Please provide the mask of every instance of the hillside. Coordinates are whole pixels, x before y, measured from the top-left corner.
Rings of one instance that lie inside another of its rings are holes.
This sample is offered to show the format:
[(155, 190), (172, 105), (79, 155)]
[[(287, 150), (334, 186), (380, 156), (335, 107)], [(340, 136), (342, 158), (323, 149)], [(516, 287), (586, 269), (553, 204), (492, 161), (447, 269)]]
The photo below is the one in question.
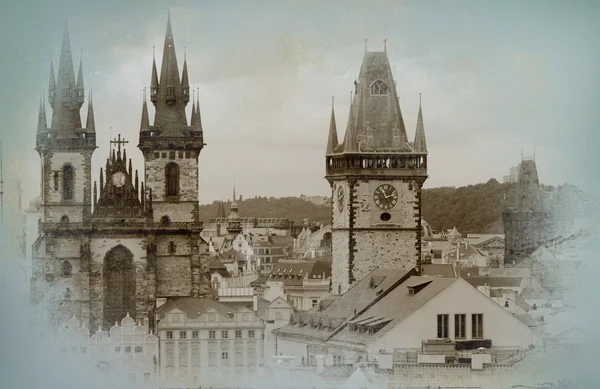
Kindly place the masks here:
[[(516, 189), (516, 183), (502, 184), (492, 178), (487, 183), (458, 187), (445, 187), (424, 189), (422, 196), (422, 217), (435, 230), (445, 230), (455, 227), (465, 236), (470, 233), (503, 233), (502, 214), (505, 198), (509, 205), (513, 203)], [(239, 212), (242, 217), (284, 217), (301, 224), (305, 217), (313, 222), (329, 224), (331, 219), (331, 210), (329, 206), (318, 206), (297, 197), (275, 198), (258, 197), (238, 201)], [(543, 201), (549, 209), (553, 209), (557, 218), (569, 221), (582, 213), (577, 197), (579, 192), (577, 188), (569, 185), (564, 185), (559, 187), (543, 186)], [(206, 222), (216, 215), (218, 203), (200, 206), (200, 220)], [(229, 214), (230, 203), (225, 203), (225, 213)]]

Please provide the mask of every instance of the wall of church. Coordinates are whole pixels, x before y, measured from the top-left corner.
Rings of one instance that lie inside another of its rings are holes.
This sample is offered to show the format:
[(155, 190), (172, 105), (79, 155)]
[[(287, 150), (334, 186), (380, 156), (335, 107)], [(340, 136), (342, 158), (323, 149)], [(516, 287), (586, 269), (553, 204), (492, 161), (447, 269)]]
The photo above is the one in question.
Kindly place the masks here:
[[(44, 204), (58, 203), (62, 201), (63, 187), (63, 177), (62, 170), (65, 164), (71, 164), (74, 169), (74, 184), (73, 203), (80, 204), (84, 202), (84, 189), (87, 184), (88, 196), (91, 192), (91, 151), (84, 151), (80, 152), (57, 152), (49, 153), (44, 160), (44, 171), (43, 183), (44, 189)], [(46, 211), (44, 217), (44, 222), (50, 222), (59, 221), (61, 216), (66, 213), (69, 218), (70, 222), (82, 222), (82, 208), (70, 206), (55, 210), (47, 209), (55, 207), (46, 207)], [(55, 173), (59, 174), (55, 180)]]
[(161, 202), (165, 200), (165, 166), (173, 161), (179, 165), (179, 177), (180, 201), (198, 201), (198, 160), (189, 152), (169, 150), (166, 151), (155, 151), (151, 153), (145, 161), (145, 184), (147, 188), (151, 188), (153, 193), (153, 201)]
[(169, 257), (159, 257), (157, 261), (156, 283), (157, 287), (157, 297), (178, 296), (190, 296), (192, 289), (192, 277), (190, 259), (189, 257), (167, 256)]
[(195, 215), (197, 211), (197, 202), (176, 203), (166, 202), (160, 202), (158, 203), (153, 203), (153, 214), (154, 222), (160, 222), (163, 216), (168, 216), (171, 222), (191, 222), (195, 221)]

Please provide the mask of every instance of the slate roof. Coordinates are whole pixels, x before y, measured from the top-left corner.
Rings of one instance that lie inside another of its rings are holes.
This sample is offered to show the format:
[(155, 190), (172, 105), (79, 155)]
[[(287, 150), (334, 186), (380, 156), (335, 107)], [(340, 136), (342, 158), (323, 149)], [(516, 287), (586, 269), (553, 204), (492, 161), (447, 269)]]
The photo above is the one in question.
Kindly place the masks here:
[(421, 267), (422, 271), (422, 275), (435, 276), (450, 278), (455, 278), (456, 276), (453, 265), (451, 264), (423, 264)]
[(482, 286), (486, 285), (492, 288), (501, 288), (520, 287), (522, 282), (522, 278), (518, 277), (500, 277), (478, 276), (471, 276), (469, 277), (461, 277), (473, 286), (477, 288), (478, 286)]
[[(376, 269), (360, 281), (342, 296), (328, 300), (318, 307), (322, 310), (293, 314), (290, 322), (297, 323), (285, 326), (278, 330), (280, 334), (307, 336), (323, 341), (327, 340), (334, 332), (340, 326), (375, 303), (389, 292), (411, 276), (417, 274), (415, 270)], [(322, 323), (321, 328), (314, 328), (310, 324), (302, 326), (298, 325), (301, 320), (305, 323), (313, 322)], [(372, 288), (372, 281), (380, 277), (386, 277), (376, 286)]]
[(298, 260), (280, 259), (274, 267), (268, 276), (268, 280), (279, 281), (283, 281), (285, 286), (301, 286), (304, 279), (318, 279), (319, 275), (323, 279), (331, 278), (331, 270), (332, 262), (326, 258), (320, 258), (313, 260)]
[(174, 309), (178, 309), (185, 313), (187, 317), (192, 319), (196, 318), (202, 313), (212, 308), (223, 315), (236, 310), (231, 307), (227, 306), (212, 299), (207, 298), (189, 297), (181, 297), (169, 301), (156, 309), (156, 312), (161, 319), (165, 317), (166, 313)]
[[(349, 342), (364, 344), (375, 336), (380, 337), (405, 319), (420, 308), (425, 304), (459, 279), (455, 278), (440, 278), (424, 276), (413, 276), (393, 290), (386, 296), (371, 307), (365, 312), (356, 318), (350, 321), (350, 323), (366, 324), (370, 326), (385, 325), (372, 335), (367, 332), (361, 333), (357, 331), (350, 331), (349, 327), (346, 327), (331, 339)], [(414, 285), (422, 285), (426, 285), (413, 295), (410, 295), (407, 286)]]

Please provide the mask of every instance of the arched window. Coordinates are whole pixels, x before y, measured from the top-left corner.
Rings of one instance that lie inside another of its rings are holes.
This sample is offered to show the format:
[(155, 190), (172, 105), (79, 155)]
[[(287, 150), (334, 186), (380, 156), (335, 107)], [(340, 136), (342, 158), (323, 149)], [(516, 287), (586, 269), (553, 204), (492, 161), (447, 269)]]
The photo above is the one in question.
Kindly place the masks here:
[(174, 241), (170, 241), (169, 244), (169, 253), (171, 254), (175, 254), (176, 250), (175, 242)]
[(161, 217), (160, 222), (161, 224), (165, 225), (170, 223), (170, 218), (167, 216), (165, 215)]
[(62, 264), (62, 273), (63, 277), (70, 277), (72, 274), (72, 266), (69, 261), (64, 261)]
[(179, 196), (179, 166), (175, 163), (168, 163), (165, 168), (165, 192), (166, 197), (174, 197)]
[(371, 85), (371, 94), (376, 95), (387, 95), (388, 93), (388, 87), (386, 83), (384, 81), (380, 80), (375, 80)]
[(69, 223), (69, 219), (67, 215), (63, 215), (60, 220), (61, 223)]
[(74, 196), (74, 168), (70, 165), (65, 165), (62, 172), (63, 176), (62, 175), (63, 191), (63, 200), (72, 200)]

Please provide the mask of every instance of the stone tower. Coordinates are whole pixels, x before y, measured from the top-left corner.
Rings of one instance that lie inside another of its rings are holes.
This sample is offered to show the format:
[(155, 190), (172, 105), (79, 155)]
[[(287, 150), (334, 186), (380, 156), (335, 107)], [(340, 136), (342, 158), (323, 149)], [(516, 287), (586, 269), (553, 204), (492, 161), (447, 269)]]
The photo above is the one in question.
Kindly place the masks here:
[(421, 107), (419, 111), (414, 143), (408, 140), (387, 52), (371, 52), (365, 51), (359, 77), (355, 84), (355, 89), (343, 142), (339, 144), (333, 107), (326, 153), (326, 178), (332, 187), (332, 236), (333, 258), (332, 293), (343, 294), (354, 284), (376, 268), (412, 268), (420, 265), (421, 252), (421, 188), (427, 177), (427, 149)]
[(190, 90), (186, 59), (184, 63), (180, 79), (174, 41), (169, 16), (167, 27), (159, 79), (155, 60), (153, 60), (151, 80), (150, 99), (156, 108), (154, 121), (154, 125), (150, 126), (147, 105), (144, 100), (140, 131), (139, 148), (144, 155), (146, 188), (152, 196), (154, 221), (171, 222), (198, 222), (198, 193), (199, 173), (198, 160), (200, 152), (204, 146), (199, 104), (194, 102), (189, 126), (186, 117), (186, 106), (190, 100)]
[(68, 29), (65, 23), (57, 77), (51, 63), (48, 97), (52, 111), (51, 126), (47, 127), (45, 104), (41, 102), (36, 139), (36, 149), (41, 158), (41, 197), (43, 213), (42, 222), (80, 223), (90, 216), (91, 208), (91, 159), (96, 146), (96, 139), (92, 101), (88, 102), (87, 120), (86, 127), (82, 126), (80, 110), (84, 102), (84, 85), (82, 64), (80, 60), (77, 80), (75, 76)]
[(503, 222), (505, 234), (505, 254), (504, 263), (508, 266), (519, 262), (542, 245), (549, 243), (552, 237), (552, 214), (544, 207), (535, 160), (531, 159), (526, 159), (521, 161), (519, 168), (515, 203), (511, 206), (507, 206), (503, 212)]

